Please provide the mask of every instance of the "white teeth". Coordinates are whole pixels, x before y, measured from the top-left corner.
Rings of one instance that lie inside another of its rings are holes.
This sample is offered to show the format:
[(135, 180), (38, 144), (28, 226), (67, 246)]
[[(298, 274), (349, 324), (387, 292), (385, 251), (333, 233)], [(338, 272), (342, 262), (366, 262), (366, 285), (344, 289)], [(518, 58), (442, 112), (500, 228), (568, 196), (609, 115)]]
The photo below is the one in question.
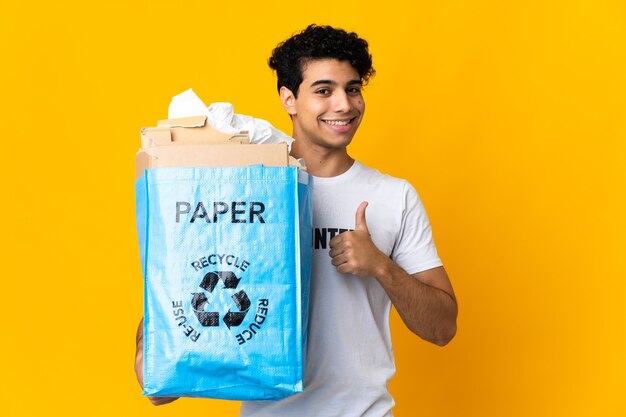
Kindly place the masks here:
[(333, 126), (344, 126), (348, 125), (350, 121), (348, 120), (322, 120), (326, 123)]

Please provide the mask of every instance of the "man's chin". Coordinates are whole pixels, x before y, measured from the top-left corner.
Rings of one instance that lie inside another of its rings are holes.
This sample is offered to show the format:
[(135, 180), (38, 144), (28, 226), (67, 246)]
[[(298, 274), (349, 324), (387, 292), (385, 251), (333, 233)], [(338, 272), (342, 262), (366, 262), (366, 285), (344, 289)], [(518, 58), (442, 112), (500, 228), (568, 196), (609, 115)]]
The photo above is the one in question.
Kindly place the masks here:
[(336, 150), (340, 150), (344, 149), (350, 144), (352, 140), (352, 136), (348, 137), (350, 138), (338, 139), (334, 139), (326, 140), (322, 142), (322, 146), (326, 148)]

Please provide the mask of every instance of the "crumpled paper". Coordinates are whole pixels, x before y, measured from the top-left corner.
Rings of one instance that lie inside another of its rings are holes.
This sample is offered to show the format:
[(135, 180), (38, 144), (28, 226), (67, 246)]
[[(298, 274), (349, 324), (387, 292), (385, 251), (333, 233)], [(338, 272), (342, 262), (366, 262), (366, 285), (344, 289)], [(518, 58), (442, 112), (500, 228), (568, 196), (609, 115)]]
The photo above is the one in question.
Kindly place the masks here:
[(267, 144), (284, 142), (287, 143), (290, 149), (294, 139), (274, 127), (267, 121), (249, 116), (234, 113), (234, 108), (231, 103), (223, 102), (212, 103), (207, 107), (204, 103), (195, 93), (192, 89), (189, 89), (173, 97), (169, 105), (168, 114), (169, 119), (203, 115), (207, 116), (208, 123), (214, 128), (225, 133), (238, 133), (243, 131), (247, 131), (250, 139), (250, 143), (257, 144)]

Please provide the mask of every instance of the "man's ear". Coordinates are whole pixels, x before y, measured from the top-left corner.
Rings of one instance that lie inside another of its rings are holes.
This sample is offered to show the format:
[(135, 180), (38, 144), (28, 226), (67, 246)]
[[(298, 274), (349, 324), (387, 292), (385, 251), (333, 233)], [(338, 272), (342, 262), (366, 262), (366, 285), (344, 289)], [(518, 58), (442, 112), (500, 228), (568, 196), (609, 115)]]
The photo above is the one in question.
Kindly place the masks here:
[(296, 98), (292, 91), (286, 87), (282, 86), (279, 91), (280, 99), (283, 106), (289, 115), (293, 116), (296, 115), (295, 102)]

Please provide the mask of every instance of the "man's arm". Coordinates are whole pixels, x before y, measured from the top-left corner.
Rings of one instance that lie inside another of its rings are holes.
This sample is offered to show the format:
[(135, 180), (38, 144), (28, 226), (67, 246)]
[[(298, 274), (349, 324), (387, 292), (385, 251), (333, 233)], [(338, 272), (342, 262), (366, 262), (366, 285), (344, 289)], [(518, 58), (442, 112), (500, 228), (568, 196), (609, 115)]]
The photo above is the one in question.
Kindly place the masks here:
[(456, 332), (457, 302), (450, 281), (444, 268), (438, 267), (410, 275), (377, 248), (371, 238), (366, 224), (365, 213), (367, 202), (363, 202), (357, 210), (355, 230), (337, 235), (330, 242), (332, 263), (340, 273), (350, 273), (361, 277), (374, 276), (386, 292), (407, 327), (416, 334), (426, 340), (441, 346), (447, 344), (454, 336)]
[(389, 264), (382, 267), (376, 277), (386, 291), (404, 322), (410, 330), (424, 339), (440, 346), (446, 345), (454, 336), (456, 331), (457, 303), (452, 292), (448, 293), (442, 289), (449, 280), (444, 267), (438, 267), (412, 275), (408, 274), (390, 259)]
[[(136, 346), (135, 367), (135, 371), (139, 384), (143, 389), (143, 317), (139, 324), (136, 336)], [(157, 397), (147, 396), (153, 405), (163, 405), (174, 401), (179, 397)]]

